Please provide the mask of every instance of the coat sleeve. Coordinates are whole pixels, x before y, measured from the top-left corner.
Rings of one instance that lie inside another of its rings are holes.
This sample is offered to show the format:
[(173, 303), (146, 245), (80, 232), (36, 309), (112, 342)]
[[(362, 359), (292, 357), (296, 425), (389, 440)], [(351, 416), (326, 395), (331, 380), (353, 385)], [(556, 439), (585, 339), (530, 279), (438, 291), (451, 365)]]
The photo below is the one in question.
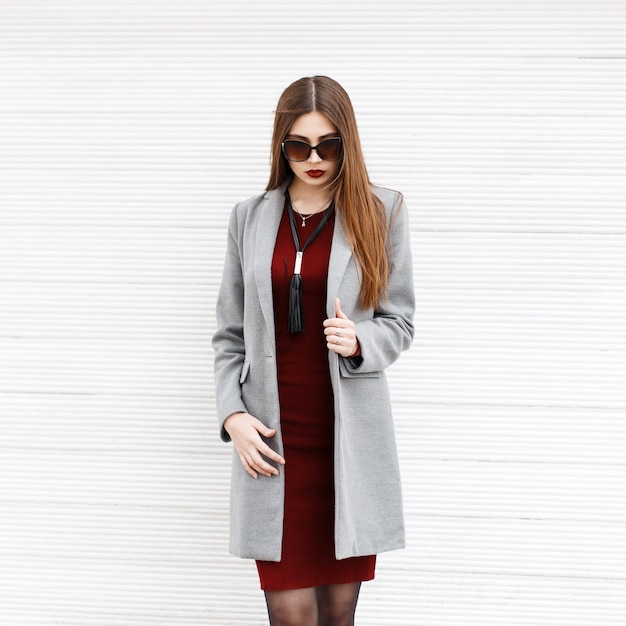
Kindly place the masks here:
[(237, 205), (231, 214), (228, 232), (226, 253), (221, 284), (216, 307), (217, 329), (212, 338), (214, 353), (214, 376), (218, 421), (221, 438), (225, 441), (231, 440), (223, 425), (228, 416), (235, 412), (242, 411), (247, 412), (241, 396), (241, 386), (240, 382), (245, 358), (245, 352), (243, 331), (244, 317), (244, 287), (242, 262), (238, 240), (238, 230)]
[(373, 312), (368, 319), (355, 321), (356, 333), (360, 345), (361, 359), (352, 359), (340, 358), (340, 369), (343, 376), (356, 376), (382, 371), (398, 359), (402, 351), (410, 347), (414, 336), (413, 318), (415, 309), (415, 296), (413, 280), (413, 270), (408, 212), (406, 205), (401, 195), (397, 194), (395, 205), (389, 212), (390, 262), (391, 268), (387, 288), (387, 298)]

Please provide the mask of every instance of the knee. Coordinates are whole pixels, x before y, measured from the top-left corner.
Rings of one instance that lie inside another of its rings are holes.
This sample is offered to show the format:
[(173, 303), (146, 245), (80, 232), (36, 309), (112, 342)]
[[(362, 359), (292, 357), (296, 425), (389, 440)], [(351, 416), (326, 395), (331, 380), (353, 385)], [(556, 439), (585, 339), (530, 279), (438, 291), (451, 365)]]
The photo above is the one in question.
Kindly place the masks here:
[(292, 604), (288, 605), (275, 606), (269, 611), (270, 623), (271, 626), (317, 626), (317, 615), (314, 607), (303, 605)]
[(321, 607), (319, 610), (318, 626), (353, 626), (354, 622), (354, 611), (353, 607), (332, 605)]
[(311, 611), (302, 610), (285, 610), (281, 611), (277, 611), (270, 614), (270, 626), (300, 626), (304, 625), (309, 626), (317, 626), (314, 615), (311, 615)]

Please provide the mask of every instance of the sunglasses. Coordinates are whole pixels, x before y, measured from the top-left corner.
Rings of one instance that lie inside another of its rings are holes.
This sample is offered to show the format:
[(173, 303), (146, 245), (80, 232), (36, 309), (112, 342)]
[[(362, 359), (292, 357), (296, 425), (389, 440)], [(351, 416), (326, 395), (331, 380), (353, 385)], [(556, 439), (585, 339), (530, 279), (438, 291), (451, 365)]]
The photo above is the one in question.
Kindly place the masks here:
[(310, 156), (312, 150), (316, 150), (320, 158), (326, 161), (334, 161), (342, 158), (342, 145), (340, 137), (336, 137), (327, 139), (314, 146), (299, 140), (285, 140), (282, 144), (282, 149), (285, 156), (289, 161), (299, 162), (306, 161)]

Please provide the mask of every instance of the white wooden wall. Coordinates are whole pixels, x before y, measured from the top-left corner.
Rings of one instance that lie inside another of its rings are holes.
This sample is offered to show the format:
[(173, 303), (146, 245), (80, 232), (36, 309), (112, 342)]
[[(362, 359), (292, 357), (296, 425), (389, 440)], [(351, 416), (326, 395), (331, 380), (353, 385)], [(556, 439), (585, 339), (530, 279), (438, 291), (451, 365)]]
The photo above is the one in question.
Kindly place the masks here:
[(0, 624), (100, 626), (259, 626), (267, 623), (254, 565), (227, 555), (227, 503), (230, 448), (218, 440), (214, 417), (210, 339), (229, 210), (235, 201), (261, 191), (265, 186), (273, 109), (283, 87), (300, 76), (322, 73), (339, 79), (354, 99), (371, 177), (404, 192), (411, 210), (418, 308), (415, 347), (390, 371), (404, 479), (409, 548), (380, 556), (377, 580), (363, 586), (358, 626), (622, 626), (626, 619), (626, 6), (621, 0), (431, 1), (209, 2), (197, 0), (0, 0)]

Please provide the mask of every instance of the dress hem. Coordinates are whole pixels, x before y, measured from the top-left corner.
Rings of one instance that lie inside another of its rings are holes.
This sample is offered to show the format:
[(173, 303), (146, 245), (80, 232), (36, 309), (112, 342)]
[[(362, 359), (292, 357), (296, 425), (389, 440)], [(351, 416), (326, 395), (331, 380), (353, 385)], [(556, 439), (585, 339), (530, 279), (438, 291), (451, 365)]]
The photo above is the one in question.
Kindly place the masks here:
[[(275, 591), (284, 591), (294, 589), (314, 588), (329, 585), (336, 585), (353, 583), (358, 582), (367, 582), (375, 579), (375, 562), (373, 563), (371, 571), (360, 576), (334, 576), (312, 579), (304, 584), (302, 581), (292, 584), (277, 585), (265, 584), (261, 578), (259, 580), (261, 590), (270, 592)], [(257, 570), (258, 568), (258, 560), (257, 562)]]

